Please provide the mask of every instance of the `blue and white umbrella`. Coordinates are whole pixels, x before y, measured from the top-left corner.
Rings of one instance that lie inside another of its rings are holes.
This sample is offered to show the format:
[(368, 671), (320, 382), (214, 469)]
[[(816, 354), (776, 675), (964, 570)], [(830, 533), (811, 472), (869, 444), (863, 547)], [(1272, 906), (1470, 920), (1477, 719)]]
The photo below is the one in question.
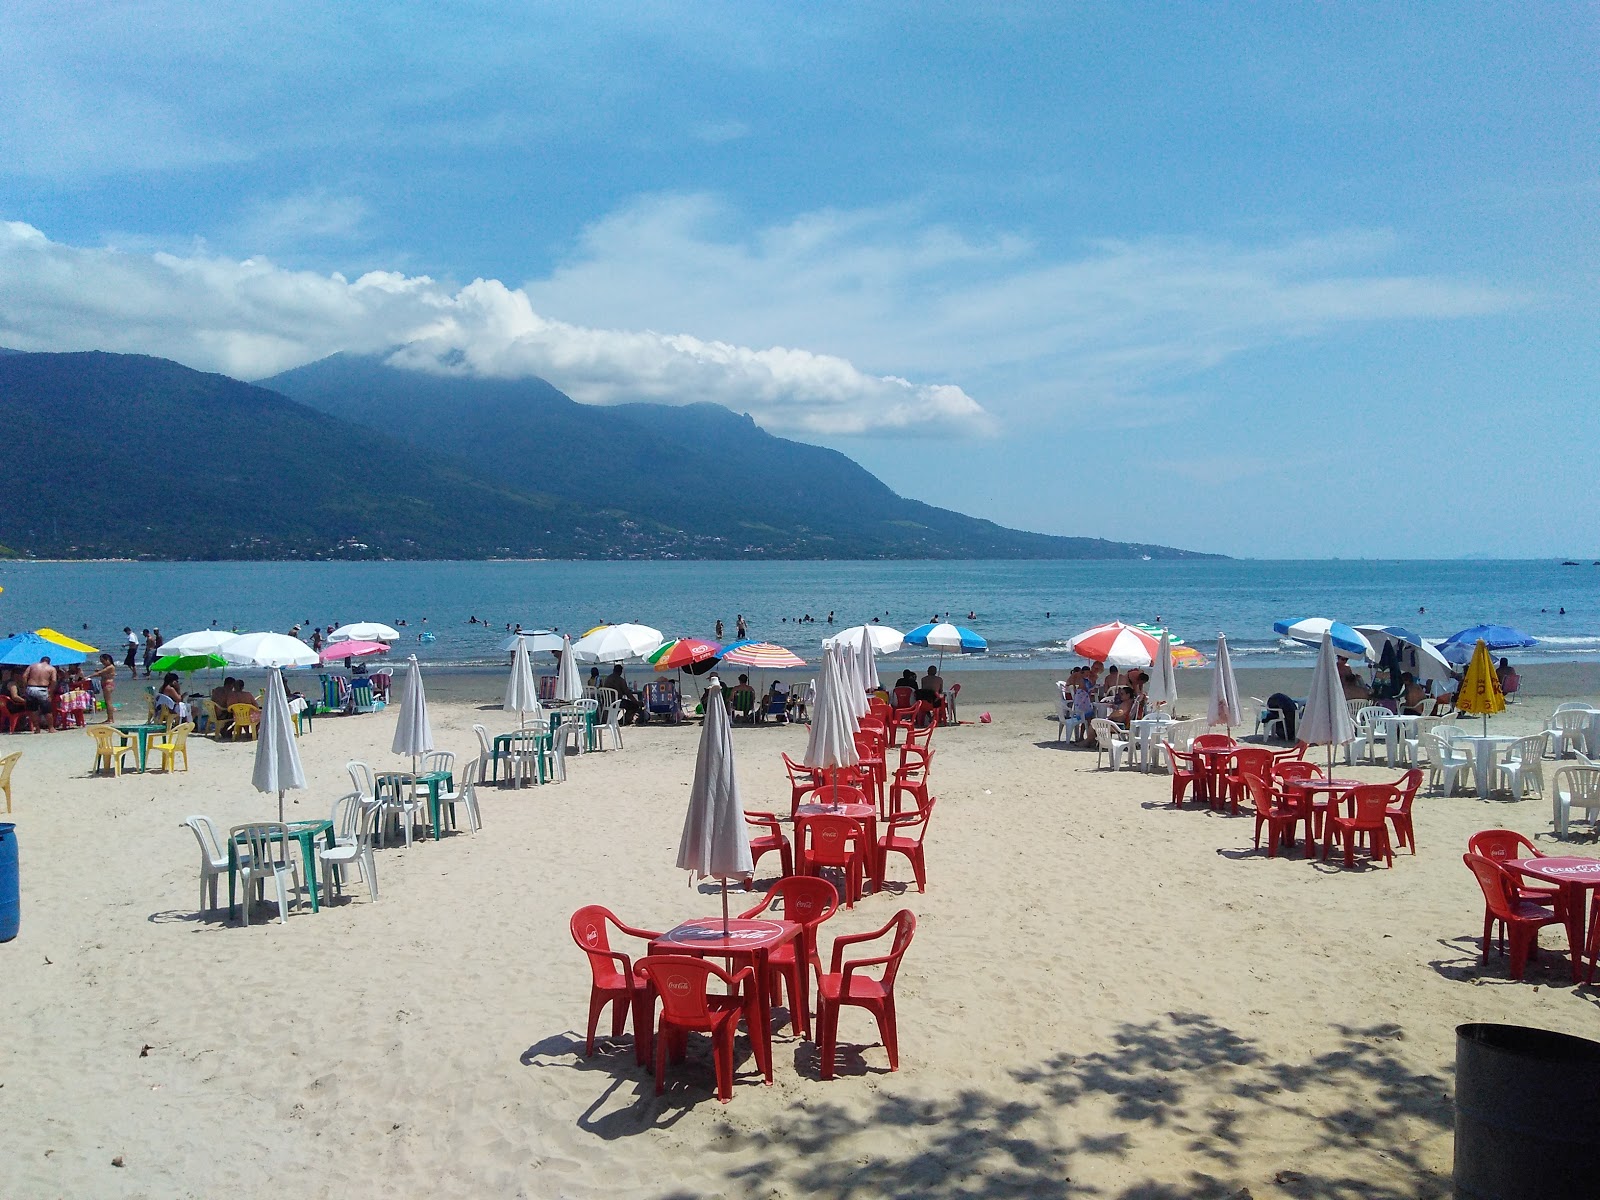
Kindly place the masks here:
[(1409, 671), (1416, 679), (1445, 678), (1451, 674), (1451, 664), (1438, 650), (1419, 635), (1403, 627), (1378, 625), (1361, 625), (1354, 628), (1366, 637), (1381, 655), (1381, 647), (1386, 644), (1395, 645), (1402, 671)]
[(1319, 648), (1326, 633), (1334, 649), (1339, 655), (1360, 657), (1376, 662), (1377, 655), (1367, 638), (1349, 625), (1326, 618), (1308, 617), (1283, 619), (1275, 622), (1272, 629), (1277, 633), (1309, 647)]
[(1442, 656), (1451, 663), (1460, 666), (1469, 662), (1479, 640), (1484, 641), (1490, 651), (1525, 648), (1537, 645), (1539, 640), (1513, 627), (1494, 625), (1479, 625), (1455, 633), (1437, 645)]
[(946, 622), (923, 624), (905, 634), (903, 640), (905, 644), (922, 646), (962, 653), (979, 653), (987, 650), (987, 643), (985, 639), (969, 629)]

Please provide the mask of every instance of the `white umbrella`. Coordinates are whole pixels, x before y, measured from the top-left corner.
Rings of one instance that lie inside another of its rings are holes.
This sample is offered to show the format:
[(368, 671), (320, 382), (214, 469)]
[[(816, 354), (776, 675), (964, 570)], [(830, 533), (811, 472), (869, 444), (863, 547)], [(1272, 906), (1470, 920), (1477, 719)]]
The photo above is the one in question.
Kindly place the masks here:
[(284, 821), (283, 792), (289, 789), (304, 790), (307, 785), (298, 752), (281, 671), (273, 668), (268, 677), (256, 745), (252, 782), (257, 791), (268, 793), (277, 792), (280, 824)]
[(1401, 670), (1409, 670), (1417, 679), (1430, 678), (1446, 679), (1452, 676), (1454, 669), (1436, 647), (1420, 637), (1401, 627), (1372, 625), (1359, 625), (1352, 627), (1368, 639), (1381, 658), (1381, 646), (1386, 643), (1394, 643), (1401, 662)]
[(1354, 730), (1338, 671), (1331, 637), (1324, 633), (1304, 713), (1298, 724), (1297, 737), (1309, 744), (1322, 744), (1328, 747), (1328, 775), (1332, 777), (1334, 746), (1347, 744), (1354, 738)]
[(555, 697), (560, 703), (569, 704), (583, 697), (583, 684), (578, 672), (576, 646), (563, 634), (562, 649), (555, 690)]
[(390, 626), (376, 622), (358, 622), (341, 626), (328, 635), (327, 641), (332, 642), (348, 640), (393, 642), (399, 639), (400, 633)]
[(1224, 724), (1231, 731), (1231, 726), (1244, 723), (1237, 684), (1231, 664), (1225, 636), (1219, 633), (1210, 694), (1206, 716), (1208, 725)]
[(836, 646), (826, 646), (824, 652), (806, 748), (799, 762), (808, 767), (824, 770), (858, 765), (860, 759), (853, 735), (858, 726), (849, 707), (846, 692), (848, 685), (840, 659), (840, 649)]
[(513, 652), (519, 643), (525, 645), (532, 652), (560, 650), (563, 645), (563, 636), (548, 630), (526, 630), (510, 635), (501, 646), (503, 652)]
[(393, 753), (412, 757), (415, 772), (417, 758), (433, 750), (434, 744), (423, 683), (417, 658), (413, 655), (408, 660), (409, 670), (402, 688), (397, 724), (392, 746)]
[(676, 866), (692, 872), (695, 878), (716, 878), (721, 882), (724, 930), (728, 921), (727, 880), (742, 880), (753, 874), (753, 864), (734, 760), (730, 719), (726, 703), (722, 702), (720, 681), (712, 675), (707, 689), (704, 721)]
[(571, 646), (579, 662), (617, 662), (632, 658), (645, 658), (661, 646), (664, 640), (660, 630), (630, 622), (600, 627), (589, 632)]
[(518, 639), (504, 695), (503, 711), (518, 713), (521, 727), (525, 728), (527, 713), (540, 713), (540, 705), (530, 660), (528, 644)]
[(222, 645), (238, 636), (231, 631), (213, 630), (197, 631), (180, 635), (165, 642), (158, 648), (158, 654), (165, 656), (195, 656), (219, 653)]
[(847, 628), (838, 634), (836, 638), (853, 644), (865, 629), (872, 640), (873, 649), (880, 654), (892, 654), (902, 648), (904, 636), (900, 631), (881, 624), (868, 624)]
[(1177, 697), (1176, 673), (1172, 658), (1170, 632), (1163, 630), (1156, 662), (1152, 664), (1152, 670), (1148, 691), (1148, 698), (1159, 706), (1164, 704), (1174, 706)]
[(217, 651), (233, 665), (272, 668), (305, 667), (318, 665), (320, 661), (318, 653), (296, 638), (272, 632), (254, 632), (233, 637), (222, 643)]

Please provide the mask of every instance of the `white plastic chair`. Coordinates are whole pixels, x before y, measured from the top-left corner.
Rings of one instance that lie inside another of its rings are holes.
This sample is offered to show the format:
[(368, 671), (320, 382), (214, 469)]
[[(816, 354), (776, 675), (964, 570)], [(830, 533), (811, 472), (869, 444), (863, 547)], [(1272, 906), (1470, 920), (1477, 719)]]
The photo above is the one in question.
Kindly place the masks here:
[(1251, 696), (1248, 701), (1257, 711), (1255, 734), (1286, 741), (1287, 737), (1283, 716), (1277, 709), (1269, 708), (1264, 698)]
[(372, 807), (370, 803), (364, 800), (359, 793), (352, 792), (341, 796), (335, 801), (330, 815), (336, 846), (351, 845), (355, 843), (357, 827), (361, 812)]
[(474, 723), (472, 728), (478, 740), (479, 746), (478, 764), (479, 778), (486, 781), (490, 778), (491, 770), (494, 760), (492, 741), (486, 727), (480, 723)]
[(1529, 783), (1533, 785), (1539, 795), (1544, 796), (1544, 781), (1542, 769), (1542, 761), (1548, 734), (1542, 731), (1538, 734), (1520, 738), (1508, 748), (1506, 759), (1495, 766), (1495, 778), (1504, 777), (1508, 788), (1518, 800), (1525, 798)]
[[(183, 822), (194, 834), (199, 844), (201, 858), (200, 873), (200, 886), (201, 890), (199, 912), (203, 915), (218, 908), (218, 877), (228, 872), (228, 854), (220, 832), (210, 818), (202, 815), (192, 815)], [(238, 852), (238, 865), (243, 868), (248, 858), (248, 852), (240, 848)], [(209, 884), (209, 906), (207, 901)]]
[(362, 806), (356, 796), (346, 796), (341, 801), (352, 801), (348, 808), (355, 818), (352, 840), (330, 848), (324, 847), (319, 852), (319, 858), (326, 868), (325, 874), (332, 877), (335, 892), (342, 895), (343, 869), (353, 864), (368, 887), (372, 901), (379, 899), (373, 850), (373, 825), (378, 813), (375, 808)]
[(1456, 747), (1447, 733), (1435, 729), (1420, 739), (1420, 745), (1426, 758), (1429, 786), (1440, 788), (1445, 795), (1456, 795), (1461, 776), (1470, 776), (1473, 768), (1473, 759), (1470, 753)]
[[(553, 732), (552, 741), (551, 782), (565, 782), (567, 778), (566, 759), (571, 722), (562, 722)], [(582, 742), (581, 724), (578, 728), (577, 741)]]
[(1118, 725), (1106, 718), (1096, 718), (1090, 723), (1097, 740), (1097, 752), (1096, 769), (1099, 769), (1102, 757), (1109, 754), (1111, 770), (1115, 771), (1120, 768), (1123, 757), (1128, 757), (1132, 762), (1132, 750), (1125, 732)]
[(1356, 731), (1358, 737), (1364, 739), (1362, 745), (1362, 753), (1368, 761), (1376, 763), (1378, 756), (1378, 749), (1381, 745), (1387, 754), (1387, 729), (1382, 723), (1383, 719), (1391, 715), (1388, 709), (1381, 706), (1364, 705), (1355, 713)]
[[(597, 745), (603, 750), (605, 736), (610, 735), (613, 749), (623, 749), (623, 741), (620, 722), (621, 705), (614, 700), (602, 709), (603, 723), (596, 726)], [(602, 693), (611, 692), (615, 697), (615, 692), (610, 689), (601, 689)]]
[(598, 723), (599, 702), (595, 699), (585, 698), (575, 701), (571, 706), (578, 725), (578, 745), (580, 754), (592, 748), (588, 744), (589, 731)]
[(482, 825), (476, 791), (478, 779), (478, 765), (475, 760), (466, 763), (460, 775), (454, 779), (454, 786), (449, 790), (441, 789), (439, 799), (441, 819), (448, 808), (451, 827), (455, 827), (455, 807), (458, 803), (464, 806), (467, 812), (469, 832), (474, 837)]
[(1552, 716), (1548, 729), (1552, 743), (1552, 756), (1558, 759), (1564, 757), (1569, 749), (1587, 750), (1587, 740), (1591, 711), (1587, 709), (1558, 709)]
[(346, 767), (357, 793), (366, 804), (375, 803), (376, 795), (374, 774), (370, 765), (360, 760), (347, 761)]
[(427, 787), (418, 788), (413, 777), (408, 776), (401, 779), (397, 784), (391, 783), (376, 797), (379, 819), (377, 834), (380, 846), (386, 844), (388, 824), (392, 821), (399, 823), (407, 849), (412, 846), (416, 824), (425, 818), (427, 807)]
[(1553, 773), (1551, 784), (1554, 822), (1557, 838), (1567, 838), (1573, 809), (1585, 811), (1592, 825), (1600, 824), (1600, 766), (1562, 765)]
[(1422, 744), (1425, 736), (1439, 725), (1439, 719), (1434, 717), (1419, 717), (1410, 727), (1409, 732), (1402, 737), (1408, 763), (1419, 765), (1423, 762), (1424, 754)]
[(1069, 728), (1076, 723), (1072, 715), (1073, 704), (1066, 682), (1057, 680), (1056, 684), (1058, 691), (1058, 695), (1056, 703), (1056, 718), (1059, 724), (1057, 742), (1065, 741)]
[[(248, 850), (248, 860), (240, 856), (238, 868), (242, 880), (244, 895), (242, 909), (244, 926), (250, 924), (253, 889), (257, 900), (265, 899), (265, 881), (270, 877), (277, 887), (279, 922), (285, 924), (289, 907), (298, 902), (301, 886), (299, 865), (294, 855), (287, 825), (273, 822), (263, 822), (237, 826), (230, 830), (230, 839), (243, 840)], [(292, 889), (285, 889), (285, 878), (293, 881)]]

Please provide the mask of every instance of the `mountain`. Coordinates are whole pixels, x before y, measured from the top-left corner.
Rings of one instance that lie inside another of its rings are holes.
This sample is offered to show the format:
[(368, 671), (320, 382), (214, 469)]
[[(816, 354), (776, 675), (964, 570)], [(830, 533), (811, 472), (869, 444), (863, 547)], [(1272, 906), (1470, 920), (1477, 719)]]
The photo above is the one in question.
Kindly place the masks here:
[(579, 502), (604, 503), (699, 535), (698, 556), (727, 557), (759, 553), (770, 558), (1139, 558), (1210, 557), (1172, 548), (1022, 532), (899, 496), (854, 461), (835, 451), (770, 435), (750, 419), (716, 405), (627, 404), (605, 407), (579, 404), (542, 379), (494, 380), (437, 375), (390, 366), (376, 357), (336, 355), (260, 382), (299, 401), (342, 418), (460, 456), (556, 496)]
[(47, 557), (271, 558), (746, 558), (987, 557), (1036, 558), (1191, 557), (1185, 551), (1019, 532), (897, 496), (868, 472), (836, 452), (770, 436), (748, 419), (713, 405), (581, 406), (543, 381), (458, 380), (392, 368), (371, 357), (335, 356), (254, 386), (152, 357), (93, 352), (65, 354), (0, 353), (0, 411), (21, 479), (0, 504), (0, 551)]

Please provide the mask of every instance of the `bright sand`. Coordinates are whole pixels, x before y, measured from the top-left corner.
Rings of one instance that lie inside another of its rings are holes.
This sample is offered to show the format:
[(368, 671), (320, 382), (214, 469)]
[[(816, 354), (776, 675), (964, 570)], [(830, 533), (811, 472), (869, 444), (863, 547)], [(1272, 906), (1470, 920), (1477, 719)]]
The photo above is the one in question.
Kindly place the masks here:
[[(1499, 957), (1477, 968), (1482, 898), (1459, 858), (1472, 831), (1507, 825), (1552, 849), (1549, 803), (1422, 795), (1415, 806), (1419, 856), (1355, 871), (1251, 851), (1252, 820), (1170, 808), (1165, 776), (1096, 770), (1095, 754), (1055, 745), (1049, 673), (967, 672), (962, 717), (994, 719), (937, 732), (929, 892), (919, 895), (897, 861), (889, 889), (831, 920), (822, 939), (879, 926), (904, 904), (920, 922), (899, 983), (901, 1071), (890, 1074), (870, 1016), (845, 1010), (837, 1080), (819, 1082), (812, 1045), (778, 1034), (776, 1085), (761, 1087), (744, 1040), (732, 1104), (716, 1103), (703, 1039), (658, 1099), (627, 1038), (582, 1057), (589, 970), (566, 929), (573, 908), (592, 901), (653, 929), (718, 910), (714, 887), (691, 888), (672, 864), (695, 754), (695, 727), (626, 730), (626, 749), (574, 760), (568, 783), (520, 792), (483, 790), (484, 832), (379, 853), (380, 902), (358, 884), (316, 916), (302, 906), (280, 927), (264, 904), (252, 929), (198, 916), (197, 846), (181, 819), (200, 811), (225, 826), (276, 810), (249, 786), (251, 747), (195, 740), (189, 773), (89, 779), (90, 741), (79, 733), (7, 737), (2, 749), (25, 751), (13, 783), (23, 886), (22, 936), (0, 948), (6, 1036), (0, 1054), (0, 1192), (7, 1196), (882, 1196), (1408, 1196), (1448, 1194), (1454, 1026), (1469, 1020), (1506, 1021), (1594, 1035), (1593, 993), (1572, 988), (1563, 954), (1546, 953), (1516, 985)], [(311, 789), (291, 799), (291, 817), (327, 815), (353, 756), (391, 767), (392, 714), (320, 720), (301, 744)], [(438, 746), (469, 754), (474, 719), (503, 730), (496, 680), (438, 680), (431, 712)], [(777, 753), (803, 747), (802, 728), (735, 730), (747, 808), (785, 809), (788, 792)], [(1557, 696), (1596, 696), (1594, 668), (1528, 668), (1526, 699), (1490, 727), (1513, 732), (1548, 714)], [(1201, 702), (1203, 675), (1181, 675), (1185, 709)], [(1262, 694), (1281, 685), (1241, 672), (1241, 690)], [(1363, 766), (1350, 774), (1381, 781), (1396, 772)]]

